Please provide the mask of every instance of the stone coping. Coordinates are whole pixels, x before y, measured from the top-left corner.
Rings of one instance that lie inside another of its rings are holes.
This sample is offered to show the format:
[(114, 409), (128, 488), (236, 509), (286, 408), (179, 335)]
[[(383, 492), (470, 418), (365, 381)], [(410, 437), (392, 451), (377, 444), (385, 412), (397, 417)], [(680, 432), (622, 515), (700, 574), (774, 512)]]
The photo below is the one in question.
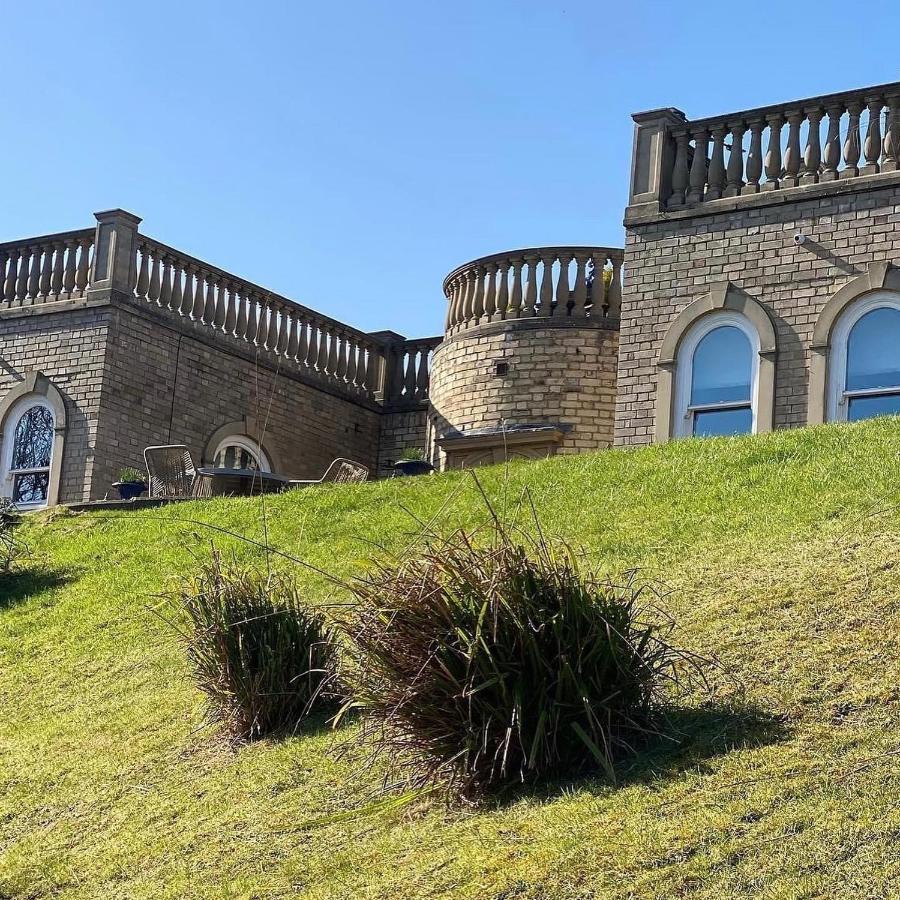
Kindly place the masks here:
[(435, 349), (435, 354), (439, 353), (443, 347), (456, 341), (502, 333), (506, 331), (531, 331), (543, 329), (552, 329), (619, 330), (619, 317), (604, 318), (562, 317), (546, 317), (536, 316), (528, 318), (507, 319), (490, 322), (464, 328), (451, 334), (446, 335), (444, 339)]
[(534, 443), (559, 443), (567, 432), (571, 430), (571, 425), (559, 424), (549, 425), (514, 425), (503, 428), (475, 429), (470, 432), (450, 434), (436, 438), (436, 443), (444, 450), (463, 450), (484, 448), (502, 445), (513, 446)]

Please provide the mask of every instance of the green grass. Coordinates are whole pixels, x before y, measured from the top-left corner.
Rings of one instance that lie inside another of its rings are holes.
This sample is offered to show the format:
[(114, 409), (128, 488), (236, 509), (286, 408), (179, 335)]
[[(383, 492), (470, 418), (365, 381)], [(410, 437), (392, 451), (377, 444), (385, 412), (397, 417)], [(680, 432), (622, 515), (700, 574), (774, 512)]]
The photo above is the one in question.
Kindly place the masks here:
[[(524, 485), (529, 486), (546, 529), (586, 549), (592, 563), (612, 572), (635, 566), (669, 587), (663, 606), (679, 620), (675, 638), (682, 647), (717, 656), (729, 675), (718, 677), (712, 699), (698, 691), (678, 717), (684, 738), (678, 746), (654, 748), (620, 768), (617, 788), (599, 779), (550, 786), (489, 808), (452, 810), (424, 801), (398, 809), (373, 807), (380, 773), (364, 771), (362, 752), (337, 753), (355, 726), (229, 750), (208, 726), (176, 637), (151, 609), (158, 593), (208, 553), (209, 540), (250, 560), (257, 550), (185, 519), (202, 520), (262, 540), (259, 501), (211, 501), (135, 514), (49, 515), (26, 525), (32, 571), (0, 581), (0, 898), (403, 898), (819, 897), (893, 897), (900, 879), (900, 519), (900, 420), (880, 420), (856, 426), (787, 432), (750, 439), (682, 442), (645, 450), (553, 459), (480, 472), (495, 503), (512, 511)], [(477, 524), (487, 515), (469, 476), (457, 475), (313, 489), (273, 498), (266, 505), (270, 542), (339, 577), (355, 573), (375, 543), (398, 550), (417, 530), (410, 513), (452, 525)], [(302, 569), (304, 589), (317, 601), (340, 599), (321, 574)], [(757, 711), (754, 719), (730, 711), (737, 699)]]

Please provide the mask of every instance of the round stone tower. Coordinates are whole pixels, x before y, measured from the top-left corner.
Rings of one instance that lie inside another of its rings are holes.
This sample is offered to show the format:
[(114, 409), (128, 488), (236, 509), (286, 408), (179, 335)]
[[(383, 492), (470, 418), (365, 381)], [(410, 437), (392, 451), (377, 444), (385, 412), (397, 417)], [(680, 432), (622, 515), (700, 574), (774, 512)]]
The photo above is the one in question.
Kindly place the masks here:
[(517, 457), (535, 457), (600, 449), (612, 445), (615, 410), (622, 250), (590, 247), (557, 247), (511, 251), (482, 258), (459, 267), (446, 277), (443, 288), (449, 304), (444, 340), (434, 353), (430, 384), (429, 447), (441, 468), (470, 466)]

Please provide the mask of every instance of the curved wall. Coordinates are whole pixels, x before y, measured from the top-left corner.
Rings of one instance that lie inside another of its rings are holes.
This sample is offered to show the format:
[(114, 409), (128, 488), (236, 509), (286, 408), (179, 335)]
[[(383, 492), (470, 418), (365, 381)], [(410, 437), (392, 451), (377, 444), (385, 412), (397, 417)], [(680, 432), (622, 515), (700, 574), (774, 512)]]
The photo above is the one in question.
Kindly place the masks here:
[[(618, 345), (618, 323), (614, 320), (592, 321), (567, 319), (552, 321), (533, 318), (512, 320), (473, 327), (447, 337), (435, 352), (431, 373), (429, 427), (429, 448), (443, 467), (490, 461), (491, 430), (518, 432), (508, 455), (536, 456), (554, 452), (573, 453), (606, 448), (613, 443)], [(478, 448), (459, 440), (460, 450), (453, 448), (453, 437), (473, 438)], [(502, 434), (493, 441), (502, 450), (504, 442)], [(529, 436), (528, 425), (544, 429)]]

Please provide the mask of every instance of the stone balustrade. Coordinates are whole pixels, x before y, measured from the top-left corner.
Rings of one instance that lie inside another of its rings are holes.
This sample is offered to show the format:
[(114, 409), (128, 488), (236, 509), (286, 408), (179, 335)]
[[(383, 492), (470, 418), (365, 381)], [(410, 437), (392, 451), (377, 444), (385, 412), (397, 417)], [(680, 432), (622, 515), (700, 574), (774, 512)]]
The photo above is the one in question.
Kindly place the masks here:
[(898, 145), (900, 137), (900, 82), (690, 121), (676, 108), (635, 114), (636, 130), (630, 208), (651, 202), (658, 211), (694, 208), (714, 201), (898, 171)]
[(0, 309), (27, 306), (84, 296), (89, 284), (89, 276), (95, 233), (94, 229), (68, 232), (0, 244)]
[(425, 402), (429, 397), (431, 363), (434, 350), (441, 341), (440, 336), (422, 339), (405, 341), (387, 347), (385, 356), (387, 371), (386, 386), (383, 401), (394, 406), (415, 405)]
[(623, 251), (618, 249), (591, 247), (547, 247), (513, 251), (486, 256), (460, 266), (448, 275), (443, 286), (448, 303), (446, 330), (449, 335), (477, 325), (506, 320), (543, 317), (617, 320), (620, 313)]

